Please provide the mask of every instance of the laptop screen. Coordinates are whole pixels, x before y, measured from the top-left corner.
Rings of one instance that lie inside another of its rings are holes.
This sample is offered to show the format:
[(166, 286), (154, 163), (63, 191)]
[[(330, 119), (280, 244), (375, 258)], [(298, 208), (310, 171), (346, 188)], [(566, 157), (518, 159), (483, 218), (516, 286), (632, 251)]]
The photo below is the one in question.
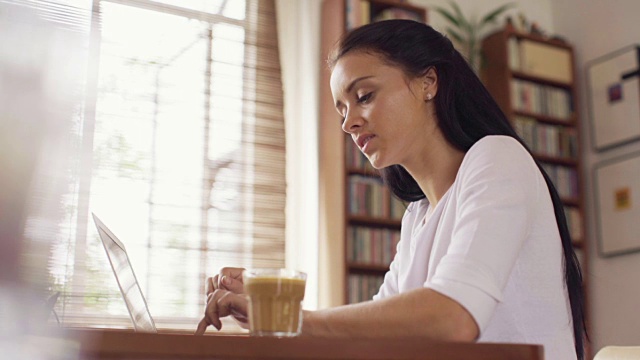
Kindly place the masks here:
[(93, 215), (98, 231), (111, 265), (136, 331), (151, 332), (157, 332), (156, 328), (147, 306), (144, 296), (138, 283), (124, 246), (106, 226), (94, 215)]

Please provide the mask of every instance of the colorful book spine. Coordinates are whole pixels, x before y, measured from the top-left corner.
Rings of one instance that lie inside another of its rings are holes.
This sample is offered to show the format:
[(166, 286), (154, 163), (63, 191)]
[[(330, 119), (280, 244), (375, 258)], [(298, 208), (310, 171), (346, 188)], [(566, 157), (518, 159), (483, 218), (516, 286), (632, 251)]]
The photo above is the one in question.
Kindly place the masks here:
[(400, 240), (400, 231), (391, 229), (356, 226), (350, 226), (347, 230), (347, 258), (349, 262), (369, 265), (386, 266), (388, 267), (396, 254), (397, 245)]
[(390, 4), (385, 4), (381, 7), (377, 3), (365, 0), (345, 0), (345, 27), (347, 31), (351, 30), (357, 27), (373, 22), (394, 19), (407, 19), (422, 22), (424, 21), (422, 13), (417, 11), (399, 6), (387, 6)]
[(412, 20), (420, 22), (422, 21), (422, 16), (420, 13), (407, 9), (395, 7), (390, 7), (392, 8), (387, 8), (381, 11), (374, 16), (373, 20), (374, 22), (386, 20), (397, 19), (401, 19)]
[(348, 206), (349, 214), (353, 215), (371, 217), (381, 219), (387, 219), (400, 220), (404, 213), (405, 206), (401, 201), (392, 196), (388, 189), (384, 185), (381, 179), (377, 177), (354, 175), (348, 177), (348, 190), (349, 194), (348, 198), (349, 202)]
[(564, 210), (567, 223), (571, 237), (575, 241), (583, 241), (582, 224), (582, 220), (580, 212), (577, 208), (569, 206), (565, 206)]
[(516, 131), (533, 152), (539, 155), (544, 155), (557, 158), (574, 159), (578, 158), (578, 138), (575, 128), (541, 123), (534, 118), (522, 116), (515, 116), (513, 123)]
[(569, 90), (535, 83), (518, 79), (511, 79), (511, 98), (514, 110), (533, 113), (556, 118), (560, 120), (571, 120), (573, 109), (571, 96)]
[(361, 25), (360, 23), (362, 15), (361, 14), (361, 6), (360, 4), (361, 0), (345, 0), (345, 29), (348, 31), (353, 29)]
[(366, 157), (358, 148), (353, 141), (350, 136), (345, 136), (345, 159), (347, 168), (357, 170), (368, 172), (372, 174), (376, 174), (377, 172)]
[(357, 303), (369, 300), (371, 300), (374, 295), (377, 294), (383, 282), (383, 276), (379, 275), (349, 274), (348, 279), (348, 299), (349, 303)]
[(564, 166), (545, 164), (541, 164), (555, 186), (560, 196), (565, 199), (575, 200), (579, 198), (578, 178), (576, 169)]

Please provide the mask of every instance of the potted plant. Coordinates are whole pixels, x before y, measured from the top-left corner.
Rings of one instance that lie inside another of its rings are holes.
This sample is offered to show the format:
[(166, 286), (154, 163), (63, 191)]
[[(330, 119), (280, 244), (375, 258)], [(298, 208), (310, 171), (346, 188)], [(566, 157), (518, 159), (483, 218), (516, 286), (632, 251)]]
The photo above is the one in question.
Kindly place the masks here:
[(475, 16), (469, 18), (465, 17), (460, 8), (455, 2), (451, 1), (449, 3), (451, 10), (442, 7), (436, 6), (431, 7), (434, 11), (443, 16), (449, 24), (445, 30), (446, 34), (452, 39), (457, 46), (458, 50), (466, 57), (469, 63), (476, 72), (479, 72), (481, 59), (480, 48), (480, 40), (487, 25), (494, 24), (499, 16), (514, 5), (513, 3), (507, 3), (491, 11), (478, 20)]

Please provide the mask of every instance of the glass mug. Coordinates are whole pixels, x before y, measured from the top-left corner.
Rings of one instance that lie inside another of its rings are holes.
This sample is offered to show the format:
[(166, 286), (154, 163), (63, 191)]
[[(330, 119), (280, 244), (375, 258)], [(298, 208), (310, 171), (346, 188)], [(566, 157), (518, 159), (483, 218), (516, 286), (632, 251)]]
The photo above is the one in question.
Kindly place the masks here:
[(249, 307), (248, 311), (250, 331), (251, 336), (265, 336), (290, 337), (299, 335), (302, 327), (302, 301), (304, 297), (306, 281), (306, 274), (302, 272), (284, 269), (247, 269), (243, 271), (244, 290), (249, 299)]

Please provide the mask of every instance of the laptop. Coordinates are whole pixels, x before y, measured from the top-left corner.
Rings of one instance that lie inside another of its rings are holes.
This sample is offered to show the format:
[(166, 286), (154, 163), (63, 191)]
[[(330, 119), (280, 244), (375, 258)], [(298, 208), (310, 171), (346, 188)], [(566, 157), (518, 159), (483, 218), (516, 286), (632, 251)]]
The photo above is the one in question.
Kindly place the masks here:
[(157, 329), (149, 311), (146, 300), (139, 285), (124, 245), (106, 226), (93, 212), (92, 214), (93, 218), (106, 252), (117, 282), (125, 303), (134, 327), (135, 331), (157, 333)]

